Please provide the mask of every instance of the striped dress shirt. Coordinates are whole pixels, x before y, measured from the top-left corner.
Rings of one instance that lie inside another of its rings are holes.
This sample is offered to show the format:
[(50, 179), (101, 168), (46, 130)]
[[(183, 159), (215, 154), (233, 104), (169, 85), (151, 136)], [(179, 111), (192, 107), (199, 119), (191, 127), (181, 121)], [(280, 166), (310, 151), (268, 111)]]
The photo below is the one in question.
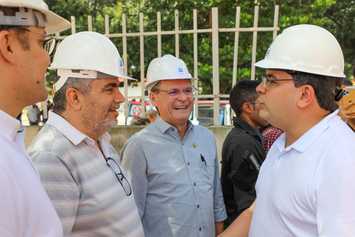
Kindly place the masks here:
[(40, 174), (42, 182), (49, 196), (53, 203), (62, 222), (65, 236), (106, 237), (144, 237), (142, 226), (135, 203), (133, 195), (128, 196), (112, 171), (106, 164), (105, 158), (112, 158), (119, 163), (119, 156), (110, 143), (110, 137), (107, 133), (101, 137), (100, 142), (102, 153), (97, 146), (94, 140), (79, 131), (59, 115), (50, 112), (48, 121), (39, 133), (30, 147), (29, 152)]

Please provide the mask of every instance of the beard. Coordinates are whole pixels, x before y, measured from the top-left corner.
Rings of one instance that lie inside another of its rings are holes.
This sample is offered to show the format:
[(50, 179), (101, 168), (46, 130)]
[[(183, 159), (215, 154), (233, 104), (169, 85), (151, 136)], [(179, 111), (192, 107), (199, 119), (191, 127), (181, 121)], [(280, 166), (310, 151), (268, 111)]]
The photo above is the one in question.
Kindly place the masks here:
[(108, 118), (104, 120), (99, 122), (95, 123), (93, 127), (93, 130), (98, 132), (100, 131), (104, 132), (103, 133), (108, 131), (108, 130), (112, 128), (117, 124), (117, 120), (115, 119), (110, 119)]
[(102, 135), (117, 124), (117, 120), (115, 119), (110, 118), (106, 118), (106, 119), (99, 122), (94, 123), (92, 128), (95, 133)]
[(97, 111), (88, 111), (84, 113), (83, 113), (81, 117), (82, 118), (82, 122), (87, 129), (93, 133), (98, 137), (102, 136), (106, 132), (117, 124), (117, 118), (110, 117), (108, 112), (105, 113), (107, 114), (100, 113)]

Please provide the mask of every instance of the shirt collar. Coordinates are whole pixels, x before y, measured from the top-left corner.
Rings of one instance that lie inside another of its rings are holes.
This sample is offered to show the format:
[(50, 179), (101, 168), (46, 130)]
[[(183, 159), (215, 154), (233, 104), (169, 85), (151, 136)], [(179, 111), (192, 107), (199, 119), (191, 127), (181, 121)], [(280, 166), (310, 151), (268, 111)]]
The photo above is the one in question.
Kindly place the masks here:
[(12, 141), (14, 141), (16, 140), (16, 136), (22, 131), (23, 131), (20, 121), (1, 110), (0, 111), (0, 127), (1, 135)]
[[(172, 125), (168, 123), (162, 119), (161, 119), (159, 115), (154, 123), (157, 128), (158, 128), (161, 133), (165, 133), (170, 130), (172, 129), (176, 130), (176, 128)], [(188, 123), (188, 127), (185, 134), (186, 135), (193, 127), (192, 123), (188, 120), (187, 123)]]
[(161, 116), (157, 116), (156, 121), (154, 123), (157, 128), (158, 128), (161, 133), (165, 133), (168, 129), (172, 127), (169, 123), (165, 122), (164, 120), (159, 117)]
[(246, 122), (238, 118), (233, 118), (233, 125), (236, 127), (238, 127), (247, 133), (254, 137), (255, 137), (260, 140), (260, 143), (262, 139), (261, 137), (261, 133), (256, 129), (251, 126)]
[(336, 118), (338, 115), (339, 111), (337, 110), (330, 114), (325, 117), (319, 122), (300, 137), (292, 144), (289, 146), (285, 148), (286, 136), (284, 132), (277, 141), (277, 143), (275, 142), (279, 150), (281, 151), (285, 150), (286, 151), (293, 149), (299, 152), (304, 152), (309, 146), (313, 144), (313, 143), (329, 126), (329, 122)]
[[(86, 139), (92, 140), (92, 139), (77, 129), (61, 116), (51, 111), (49, 111), (47, 124), (54, 126), (56, 128), (74, 144), (75, 146), (79, 144)], [(111, 138), (111, 137), (108, 133), (106, 133), (100, 137), (98, 141), (109, 142)]]

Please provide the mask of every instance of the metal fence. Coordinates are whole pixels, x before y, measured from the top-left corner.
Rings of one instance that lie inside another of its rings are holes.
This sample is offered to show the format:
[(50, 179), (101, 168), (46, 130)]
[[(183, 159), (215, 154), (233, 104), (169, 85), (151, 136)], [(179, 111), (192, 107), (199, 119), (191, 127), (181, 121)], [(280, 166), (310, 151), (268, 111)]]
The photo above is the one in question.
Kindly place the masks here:
[[(143, 13), (139, 13), (139, 32), (127, 32), (127, 19), (125, 14), (123, 14), (121, 23), (122, 33), (116, 33), (110, 32), (110, 21), (109, 16), (105, 15), (105, 30), (104, 34), (110, 38), (121, 38), (123, 51), (122, 54), (126, 72), (128, 63), (127, 60), (128, 53), (127, 48), (127, 37), (135, 37), (139, 39), (140, 63), (140, 74), (141, 94), (140, 99), (143, 107), (145, 102), (144, 89), (145, 74), (144, 55), (145, 51), (144, 46), (145, 37), (152, 36), (157, 37), (157, 56), (162, 56), (162, 36), (169, 35), (175, 37), (175, 55), (179, 58), (180, 48), (180, 35), (189, 34), (193, 34), (193, 74), (194, 78), (198, 78), (198, 35), (208, 33), (212, 36), (212, 76), (213, 94), (196, 95), (193, 112), (194, 116), (198, 118), (198, 100), (203, 99), (213, 99), (213, 125), (220, 125), (218, 120), (220, 103), (221, 98), (228, 98), (228, 95), (220, 94), (219, 67), (219, 34), (225, 32), (234, 33), (233, 71), (232, 86), (236, 83), (237, 79), (238, 52), (240, 32), (248, 32), (252, 33), (252, 46), (251, 69), (251, 80), (255, 80), (255, 67), (258, 32), (273, 32), (273, 40), (279, 30), (278, 22), (279, 16), (279, 6), (275, 4), (274, 11), (274, 15), (273, 26), (265, 27), (259, 25), (259, 6), (254, 6), (254, 13), (253, 26), (249, 27), (240, 27), (240, 22), (241, 14), (240, 7), (236, 7), (235, 20), (235, 27), (227, 28), (220, 28), (219, 23), (218, 8), (211, 8), (212, 23), (210, 28), (199, 29), (197, 22), (197, 9), (193, 10), (193, 29), (180, 29), (179, 20), (179, 11), (175, 10), (175, 28), (171, 30), (162, 30), (161, 23), (161, 14), (157, 11), (157, 20), (156, 31), (144, 31), (144, 18)], [(126, 79), (124, 82), (124, 93), (125, 97), (124, 110), (125, 120), (127, 125), (128, 110), (129, 100), (134, 97), (128, 95), (128, 83)], [(71, 33), (76, 33), (76, 24), (75, 17), (71, 17)], [(91, 16), (88, 16), (88, 31), (93, 31), (93, 20)], [(65, 36), (57, 34), (56, 36), (59, 40), (65, 38)], [(197, 89), (197, 80), (194, 80), (195, 86)]]

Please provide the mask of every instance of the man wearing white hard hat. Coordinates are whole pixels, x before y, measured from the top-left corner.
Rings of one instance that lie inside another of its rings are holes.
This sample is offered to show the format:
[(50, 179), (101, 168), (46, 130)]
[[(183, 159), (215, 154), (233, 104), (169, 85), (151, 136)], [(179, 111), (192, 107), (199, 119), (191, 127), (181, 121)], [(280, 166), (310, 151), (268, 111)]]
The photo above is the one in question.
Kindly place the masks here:
[(166, 55), (162, 57), (153, 59), (148, 66), (147, 77), (147, 87), (150, 92), (150, 99), (159, 112), (159, 116), (156, 121), (130, 138), (123, 149), (122, 158), (122, 164), (128, 169), (132, 176), (132, 184), (136, 202), (141, 216), (146, 237), (214, 237), (223, 230), (223, 222), (226, 218), (226, 214), (221, 190), (215, 140), (213, 135), (207, 128), (192, 125), (188, 119), (192, 110), (194, 89), (191, 82), (192, 77), (183, 61), (171, 55)]
[[(249, 237), (262, 237), (267, 236), (280, 237), (303, 236), (311, 237), (326, 236), (339, 236), (346, 237), (355, 236), (355, 188), (353, 184), (355, 177), (355, 134), (339, 116), (335, 99), (336, 91), (344, 77), (344, 60), (341, 48), (334, 36), (323, 28), (312, 25), (297, 25), (285, 29), (272, 43), (264, 59), (256, 63), (256, 66), (266, 69), (266, 75), (262, 82), (257, 88), (260, 106), (260, 116), (284, 131), (272, 146), (261, 168), (256, 186), (257, 198), (249, 233)], [(225, 237), (234, 235), (220, 235)]]
[(49, 62), (49, 54), (46, 50), (47, 46), (47, 33), (52, 33), (66, 29), (70, 27), (69, 22), (49, 10), (47, 5), (41, 0), (0, 0), (0, 132), (0, 145), (1, 149), (0, 160), (0, 189), (1, 193), (0, 210), (0, 237), (46, 236), (57, 237), (62, 236), (62, 229), (60, 221), (39, 179), (38, 175), (34, 169), (25, 151), (23, 129), (20, 123), (16, 118), (21, 112), (24, 107), (45, 100), (47, 96), (45, 85), (45, 75)]
[(134, 199), (130, 179), (125, 171), (120, 167), (118, 154), (110, 142), (110, 136), (107, 131), (113, 126), (117, 124), (117, 110), (124, 99), (118, 88), (120, 82), (127, 77), (123, 70), (123, 63), (116, 47), (106, 36), (93, 32), (80, 32), (67, 37), (61, 42), (56, 51), (51, 68), (56, 70), (59, 78), (54, 87), (53, 112), (49, 112), (49, 117), (47, 122), (34, 140), (29, 149), (29, 153), (33, 160), (35, 166), (39, 172), (43, 183), (58, 213), (64, 227), (64, 236), (109, 237), (115, 236), (134, 237), (144, 237), (142, 226)]

